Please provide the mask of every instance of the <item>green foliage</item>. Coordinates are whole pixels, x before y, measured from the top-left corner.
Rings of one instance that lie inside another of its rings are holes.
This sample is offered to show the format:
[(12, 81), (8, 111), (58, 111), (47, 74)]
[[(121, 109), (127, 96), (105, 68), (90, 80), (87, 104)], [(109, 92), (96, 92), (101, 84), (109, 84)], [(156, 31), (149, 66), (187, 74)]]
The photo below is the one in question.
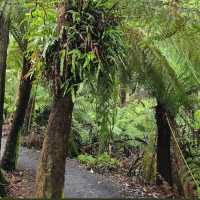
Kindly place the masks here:
[(40, 111), (46, 106), (51, 105), (51, 101), (52, 101), (50, 97), (50, 93), (48, 89), (48, 85), (47, 87), (43, 82), (39, 82), (35, 84), (35, 87), (33, 87), (32, 94), (33, 95), (35, 94), (36, 95), (35, 110)]
[(196, 129), (200, 129), (200, 120), (199, 122), (200, 116), (200, 110), (196, 110), (194, 114), (194, 128)]
[[(78, 138), (76, 138), (77, 135), (73, 132), (72, 132), (70, 140), (69, 138), (68, 147), (68, 157), (73, 158), (78, 156), (79, 155), (79, 151), (78, 147), (79, 149), (77, 142), (76, 144)], [(79, 140), (78, 142), (80, 142)]]
[(114, 129), (114, 133), (117, 135), (123, 135), (123, 134), (127, 135), (131, 138), (133, 139), (136, 137), (142, 137), (146, 135), (147, 136), (154, 134), (156, 129), (155, 124), (153, 107), (155, 103), (153, 99), (147, 99), (140, 101), (136, 99), (136, 100), (133, 99), (127, 106), (123, 108), (119, 108), (118, 111), (116, 122)]
[[(23, 64), (23, 53), (14, 39), (11, 36), (11, 38), (8, 51), (8, 58), (6, 74), (6, 83), (5, 110), (5, 115), (7, 115), (15, 111), (15, 105), (18, 92), (17, 92), (19, 84), (20, 78), (21, 69)], [(51, 101), (47, 87), (42, 81), (38, 81), (34, 83), (32, 94), (36, 92), (37, 93), (36, 98), (36, 102), (35, 109), (38, 110), (42, 110), (43, 107), (51, 103)]]
[[(179, 139), (179, 143), (181, 146), (181, 148), (187, 163), (194, 178), (198, 187), (200, 184), (200, 169), (199, 171), (200, 161), (199, 138), (199, 134), (198, 129), (199, 131), (199, 126), (198, 119), (196, 118), (198, 115), (198, 110), (194, 109), (197, 106), (198, 109), (199, 105), (198, 104), (196, 105), (191, 105), (191, 110), (188, 110), (188, 112), (184, 112), (184, 110), (180, 110), (180, 111), (177, 117), (177, 122), (180, 128), (180, 133), (181, 133), (178, 139)], [(188, 168), (187, 170), (183, 172), (182, 178), (184, 183), (188, 183), (188, 181), (191, 181), (191, 175), (188, 175)], [(191, 118), (191, 111), (193, 110), (197, 110)]]
[(200, 185), (197, 189), (198, 193), (198, 197), (200, 197)]
[(92, 168), (96, 165), (96, 160), (92, 155), (88, 155), (87, 154), (83, 155), (79, 155), (78, 158), (82, 164), (84, 164)]
[(19, 48), (17, 44), (13, 39), (11, 36), (10, 44), (9, 45), (7, 62), (6, 79), (6, 86), (5, 93), (6, 91), (5, 99), (5, 103), (4, 108), (5, 106), (5, 110), (4, 112), (6, 116), (13, 112), (15, 108), (15, 103), (17, 96), (17, 92), (19, 77), (21, 71), (20, 67), (21, 68), (23, 60), (22, 53)]
[(84, 84), (81, 84), (76, 96), (73, 114), (73, 122), (72, 129), (80, 134), (82, 142), (82, 145), (86, 145), (95, 142), (95, 138), (97, 137), (97, 125), (96, 121), (95, 104), (95, 100), (93, 96), (92, 97), (92, 92), (88, 86)]
[(104, 154), (100, 154), (97, 158), (97, 166), (101, 168), (102, 167), (104, 167), (110, 169), (117, 169), (115, 168), (119, 167), (120, 163), (117, 159), (113, 158), (112, 158), (107, 154), (109, 153), (102, 153)]
[(192, 15), (186, 17), (186, 10), (189, 9), (187, 4), (186, 8), (182, 9), (184, 3), (181, 2), (173, 3), (169, 1), (159, 1), (147, 2), (142, 0), (141, 2), (132, 1), (128, 3), (128, 10), (131, 10), (130, 15), (126, 22), (127, 31), (130, 38), (130, 46), (132, 46), (129, 53), (130, 64), (138, 76), (137, 77), (138, 81), (146, 87), (159, 101), (163, 103), (172, 114), (176, 114), (181, 105), (187, 106), (191, 103), (191, 99), (189, 97), (193, 92), (199, 88), (199, 71), (196, 69), (200, 60), (196, 50), (200, 47), (193, 48), (191, 41), (196, 41), (194, 45), (199, 44), (199, 36), (191, 25), (190, 22)]
[(25, 36), (28, 42), (28, 51), (34, 53), (32, 52), (37, 52), (37, 53), (45, 51), (48, 46), (52, 41), (51, 37), (56, 37), (55, 26), (56, 28), (56, 10), (54, 9), (55, 3), (55, 1), (50, 1), (46, 2), (37, 3), (33, 2), (27, 2), (24, 6), (31, 12), (27, 12), (24, 21), (25, 24), (26, 22), (29, 26)]
[(91, 168), (99, 168), (102, 169), (100, 168), (110, 169), (108, 170), (112, 169), (116, 169), (120, 166), (120, 162), (116, 159), (115, 158), (111, 158), (107, 153), (102, 153), (104, 154), (100, 154), (96, 157), (90, 156), (92, 155), (79, 155), (78, 159), (79, 159), (81, 163), (86, 165)]
[[(120, 29), (121, 15), (116, 2), (104, 0), (97, 1), (93, 0), (79, 1), (68, 1), (67, 4), (63, 4), (66, 10), (65, 20), (60, 24), (56, 22), (56, 16), (54, 12), (55, 0), (50, 3), (38, 3), (37, 6), (32, 3), (28, 4), (32, 12), (27, 14), (26, 21), (31, 27), (26, 36), (28, 40), (28, 51), (31, 52), (34, 65), (32, 72), (38, 77), (44, 76), (53, 86), (54, 94), (61, 92), (64, 95), (71, 91), (74, 97), (81, 82), (88, 82), (96, 90), (92, 92), (96, 98), (98, 126), (102, 128), (99, 132), (102, 136), (103, 141), (108, 135), (108, 139), (101, 143), (107, 145), (111, 132), (110, 128), (113, 124), (113, 115), (109, 113), (113, 110), (116, 101), (113, 102), (113, 96), (117, 96), (116, 94), (118, 69), (122, 66), (122, 62), (124, 55), (124, 44), (122, 38), (123, 33)], [(59, 72), (57, 80), (61, 80), (55, 83), (53, 74)], [(70, 73), (65, 73), (70, 70)]]
[[(151, 98), (146, 98), (141, 100), (138, 98), (133, 96), (124, 108), (117, 107), (117, 112), (114, 125), (112, 131), (113, 137), (112, 141), (119, 140), (125, 141), (126, 145), (137, 146), (142, 144), (135, 140), (135, 137), (146, 138), (145, 140), (149, 140), (147, 139), (156, 133), (156, 127), (154, 116), (154, 112), (155, 100)], [(95, 107), (95, 103), (90, 95), (88, 90), (88, 96), (81, 94), (78, 95), (76, 99), (75, 104), (73, 116), (73, 130), (79, 133), (82, 139), (82, 145), (91, 144), (98, 141), (101, 141), (99, 137), (98, 130), (98, 123), (96, 120)], [(87, 93), (83, 90), (85, 95)]]

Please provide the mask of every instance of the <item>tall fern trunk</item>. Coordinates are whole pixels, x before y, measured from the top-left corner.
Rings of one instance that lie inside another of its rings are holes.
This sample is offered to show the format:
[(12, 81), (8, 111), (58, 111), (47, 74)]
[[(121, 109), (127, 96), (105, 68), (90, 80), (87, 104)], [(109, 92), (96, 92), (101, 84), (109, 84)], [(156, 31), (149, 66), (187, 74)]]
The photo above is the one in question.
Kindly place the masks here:
[(41, 158), (40, 160), (36, 178), (36, 198), (43, 198), (58, 199), (62, 198), (63, 191), (64, 185), (65, 164), (67, 153), (67, 143), (70, 135), (72, 118), (73, 104), (71, 95), (55, 97), (52, 107), (51, 113), (49, 117), (47, 132), (44, 140)]
[(15, 110), (13, 121), (10, 132), (9, 132), (5, 150), (1, 163), (3, 169), (8, 170), (14, 170), (16, 167), (18, 151), (19, 139), (19, 133), (24, 121), (26, 110), (29, 100), (32, 86), (32, 82), (31, 78), (26, 78), (26, 76), (31, 66), (30, 62), (24, 56), (23, 66), (20, 83), (19, 90), (19, 94), (16, 107), (16, 112)]
[(6, 64), (7, 58), (7, 52), (9, 40), (9, 24), (4, 17), (2, 13), (0, 13), (0, 148), (1, 146), (2, 131), (3, 121), (4, 101), (5, 91), (5, 84), (6, 68), (7, 62)]
[(165, 108), (165, 106), (158, 102), (157, 106), (156, 107), (156, 116), (155, 114), (157, 125), (158, 136), (157, 139), (157, 174), (158, 172), (157, 183), (158, 185), (162, 184), (162, 178), (166, 181), (171, 185), (172, 185), (172, 180), (171, 161), (170, 147), (171, 137), (171, 131), (166, 117), (167, 111)]

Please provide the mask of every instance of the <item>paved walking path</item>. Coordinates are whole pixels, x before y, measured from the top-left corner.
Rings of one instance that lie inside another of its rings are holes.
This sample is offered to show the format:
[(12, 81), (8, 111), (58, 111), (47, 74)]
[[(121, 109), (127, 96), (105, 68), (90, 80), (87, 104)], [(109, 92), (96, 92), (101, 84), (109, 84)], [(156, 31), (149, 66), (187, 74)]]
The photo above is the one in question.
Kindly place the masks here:
[[(94, 174), (88, 171), (84, 168), (80, 166), (79, 167), (78, 161), (69, 159), (67, 159), (66, 162), (65, 183), (64, 190), (64, 196), (68, 198), (118, 198), (122, 197), (122, 194), (120, 188), (112, 182), (106, 178), (105, 177)], [(29, 149), (22, 147), (20, 152), (18, 166), (17, 168), (21, 170), (28, 170), (35, 174), (40, 154), (40, 152), (32, 149)], [(5, 138), (3, 138), (2, 143), (2, 149), (6, 148), (5, 147)]]

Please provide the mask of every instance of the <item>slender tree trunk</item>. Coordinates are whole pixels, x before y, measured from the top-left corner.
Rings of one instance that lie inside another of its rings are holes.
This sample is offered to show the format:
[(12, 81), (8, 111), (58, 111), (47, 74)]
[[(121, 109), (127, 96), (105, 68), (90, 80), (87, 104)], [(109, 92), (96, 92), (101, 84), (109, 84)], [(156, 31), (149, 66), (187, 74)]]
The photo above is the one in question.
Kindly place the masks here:
[(35, 105), (36, 95), (35, 95), (30, 99), (32, 104), (31, 105), (30, 116), (29, 117), (27, 131), (28, 134), (31, 134), (31, 132), (33, 121), (34, 115)]
[(12, 125), (8, 137), (6, 144), (6, 148), (3, 156), (1, 164), (3, 169), (8, 170), (14, 170), (16, 167), (18, 150), (19, 140), (19, 133), (24, 121), (26, 110), (29, 100), (32, 86), (32, 82), (31, 78), (27, 77), (26, 76), (31, 66), (30, 62), (24, 56), (23, 66), (20, 83), (19, 90), (19, 94), (16, 107), (16, 111), (15, 111)]
[[(7, 66), (7, 53), (9, 41), (9, 20), (6, 20), (2, 13), (0, 11), (0, 153), (1, 151), (1, 145), (2, 133), (3, 121), (4, 105), (5, 87), (6, 68)], [(4, 176), (0, 168), (0, 196), (2, 197), (6, 195), (5, 186), (7, 183), (4, 178)]]
[(34, 115), (35, 107), (36, 93), (34, 96), (30, 97), (28, 105), (26, 111), (24, 121), (23, 127), (21, 133), (23, 136), (27, 136), (27, 135), (31, 134), (31, 132), (33, 120)]
[(62, 198), (62, 194), (64, 185), (65, 162), (67, 154), (67, 143), (70, 135), (72, 118), (73, 104), (71, 95), (66, 96), (54, 98), (54, 100), (51, 112), (48, 123), (47, 133), (44, 140), (41, 158), (39, 164), (37, 172), (36, 183), (36, 198), (43, 198), (58, 199)]
[[(2, 13), (0, 13), (0, 148), (1, 146), (2, 131), (3, 121), (4, 101), (5, 91), (5, 82), (6, 70), (7, 52), (9, 40), (9, 23), (4, 17)], [(1, 147), (0, 149), (1, 151)]]
[(127, 95), (126, 97), (127, 93), (126, 95), (126, 89), (124, 88), (120, 88), (120, 106), (123, 107), (126, 105), (126, 101)]
[(158, 175), (157, 182), (158, 185), (162, 184), (162, 178), (166, 181), (171, 185), (172, 185), (172, 181), (171, 162), (170, 146), (171, 136), (171, 131), (167, 121), (166, 116), (167, 112), (164, 105), (163, 105), (158, 102), (158, 104), (156, 108), (156, 116), (155, 114), (157, 125), (158, 136), (157, 139), (157, 171)]

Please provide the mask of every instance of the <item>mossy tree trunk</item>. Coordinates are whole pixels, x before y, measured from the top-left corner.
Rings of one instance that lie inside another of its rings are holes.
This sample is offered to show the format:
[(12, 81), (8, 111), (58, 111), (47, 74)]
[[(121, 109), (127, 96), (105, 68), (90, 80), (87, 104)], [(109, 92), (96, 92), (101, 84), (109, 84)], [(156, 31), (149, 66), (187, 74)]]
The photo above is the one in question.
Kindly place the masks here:
[[(71, 79), (72, 79), (71, 65), (65, 56), (64, 61), (63, 72), (62, 76), (60, 72), (61, 63), (60, 52), (63, 47), (62, 42), (66, 40), (65, 30), (59, 40), (59, 43), (55, 43), (52, 47), (48, 49), (46, 54), (48, 66), (54, 66), (52, 72), (54, 78), (52, 82), (54, 87), (52, 87), (54, 96), (52, 108), (49, 118), (47, 130), (43, 145), (42, 152), (39, 164), (37, 171), (36, 180), (36, 197), (40, 198), (61, 199), (63, 194), (65, 171), (65, 163), (67, 155), (67, 144), (70, 136), (72, 119), (73, 104), (71, 91), (72, 83)], [(67, 23), (72, 18), (65, 15), (72, 5), (72, 0), (64, 0), (66, 1), (61, 1), (57, 9), (58, 13), (57, 24), (57, 31), (61, 33), (63, 25)], [(63, 88), (62, 84), (66, 84), (66, 81), (68, 84), (68, 88)]]
[(170, 146), (171, 140), (171, 132), (166, 116), (168, 113), (165, 107), (165, 106), (158, 102), (157, 106), (156, 107), (156, 116), (155, 114), (156, 119), (158, 135), (157, 140), (157, 174), (158, 172), (157, 183), (158, 185), (162, 184), (162, 179), (163, 179), (169, 183), (171, 186), (172, 184), (172, 179), (171, 160)]
[(16, 110), (14, 114), (13, 122), (11, 126), (11, 129), (8, 135), (8, 140), (7, 138), (6, 146), (3, 157), (2, 158), (1, 164), (3, 169), (6, 170), (14, 170), (16, 167), (18, 152), (19, 138), (20, 130), (22, 127), (24, 120), (27, 106), (29, 101), (32, 85), (32, 81), (30, 77), (26, 77), (27, 74), (30, 69), (31, 65), (30, 61), (25, 57), (24, 57), (22, 73), (21, 72), (21, 77), (19, 89), (19, 93), (16, 108)]
[(70, 135), (71, 129), (72, 115), (73, 105), (72, 98), (70, 94), (66, 96), (55, 97), (52, 108), (48, 123), (47, 133), (44, 140), (41, 158), (39, 164), (37, 172), (36, 183), (36, 198), (43, 198), (58, 199), (62, 198), (63, 189), (64, 185), (65, 162), (67, 154), (67, 143)]
[(9, 41), (9, 23), (5, 18), (3, 14), (3, 13), (0, 12), (0, 148), (1, 146), (2, 131), (3, 121), (4, 104), (5, 88), (5, 82), (6, 70), (7, 62), (6, 64), (7, 58), (7, 52)]

